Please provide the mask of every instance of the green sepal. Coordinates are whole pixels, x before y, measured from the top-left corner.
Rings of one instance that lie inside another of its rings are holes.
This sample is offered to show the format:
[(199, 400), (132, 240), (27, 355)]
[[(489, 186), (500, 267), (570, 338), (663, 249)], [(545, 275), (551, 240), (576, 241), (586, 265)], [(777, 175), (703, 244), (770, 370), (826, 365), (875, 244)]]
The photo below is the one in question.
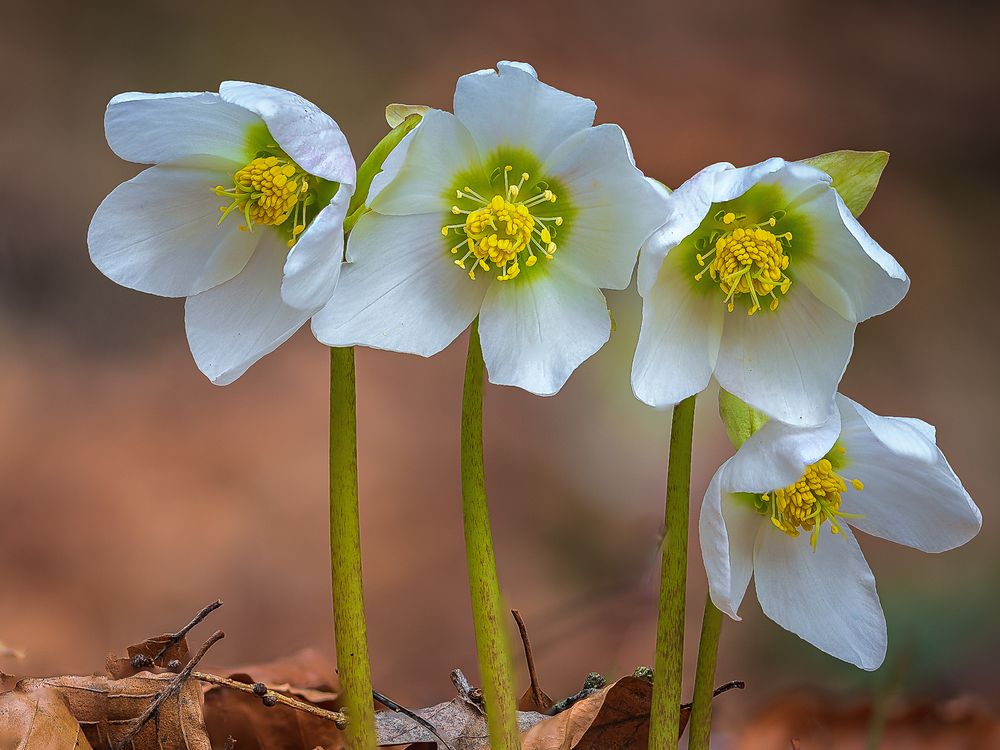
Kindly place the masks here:
[(422, 119), (422, 115), (418, 113), (412, 113), (395, 127), (377, 144), (358, 169), (356, 190), (349, 205), (347, 217), (344, 224), (345, 233), (349, 232), (357, 221), (367, 210), (367, 199), (373, 179), (382, 169), (383, 164), (386, 158), (405, 136), (417, 126)]
[(819, 169), (832, 177), (832, 186), (838, 191), (847, 207), (855, 217), (859, 216), (868, 204), (874, 193), (889, 158), (889, 153), (885, 151), (864, 151), (842, 150), (804, 159), (800, 162)]
[(767, 415), (755, 409), (724, 389), (720, 389), (719, 398), (719, 412), (728, 436), (734, 447), (738, 450), (747, 439), (764, 425), (768, 420)]

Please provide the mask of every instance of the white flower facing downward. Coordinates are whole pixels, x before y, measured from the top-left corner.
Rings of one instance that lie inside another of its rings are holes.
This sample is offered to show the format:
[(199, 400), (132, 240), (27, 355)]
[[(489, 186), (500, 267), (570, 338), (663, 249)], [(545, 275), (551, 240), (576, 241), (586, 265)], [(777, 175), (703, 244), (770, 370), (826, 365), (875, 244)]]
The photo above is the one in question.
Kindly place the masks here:
[(357, 223), (349, 237), (344, 275), (330, 304), (313, 319), (313, 331), (322, 343), (337, 346), (361, 345), (428, 356), (443, 350), (478, 316), (483, 352), (491, 382), (518, 386), (543, 396), (558, 392), (575, 368), (604, 345), (610, 334), (609, 312), (600, 288), (622, 289), (629, 284), (640, 245), (662, 221), (665, 198), (635, 167), (624, 132), (615, 125), (593, 126), (596, 104), (540, 83), (529, 65), (501, 62), (496, 70), (484, 70), (459, 78), (454, 99), (455, 114), (430, 109), (388, 158), (372, 186), (368, 212)]
[(886, 626), (872, 575), (850, 527), (927, 552), (941, 552), (964, 544), (979, 532), (982, 515), (936, 445), (934, 428), (918, 419), (881, 417), (838, 393), (832, 417), (818, 428), (795, 428), (770, 419), (716, 473), (705, 496), (699, 523), (701, 547), (714, 605), (734, 619), (752, 575), (761, 608), (769, 618), (829, 654), (868, 670), (879, 667), (886, 655)]
[(909, 281), (901, 266), (871, 238), (847, 208), (828, 175), (811, 166), (773, 158), (751, 167), (737, 168), (725, 163), (708, 166), (671, 194), (665, 224), (645, 243), (639, 260), (638, 287), (643, 299), (643, 320), (632, 372), (633, 391), (640, 400), (657, 407), (670, 406), (705, 389), (713, 374), (723, 388), (761, 411), (791, 424), (814, 426), (825, 419), (851, 354), (856, 323), (892, 309), (907, 292)]
[(155, 165), (117, 187), (98, 208), (88, 231), (91, 260), (105, 275), (123, 286), (161, 296), (186, 297), (185, 324), (189, 345), (199, 368), (216, 384), (230, 384), (260, 358), (277, 348), (329, 300), (340, 274), (343, 254), (343, 224), (356, 180), (355, 164), (346, 139), (335, 121), (302, 97), (281, 89), (250, 83), (223, 82), (218, 93), (121, 94), (110, 101), (104, 122), (109, 146), (124, 160)]

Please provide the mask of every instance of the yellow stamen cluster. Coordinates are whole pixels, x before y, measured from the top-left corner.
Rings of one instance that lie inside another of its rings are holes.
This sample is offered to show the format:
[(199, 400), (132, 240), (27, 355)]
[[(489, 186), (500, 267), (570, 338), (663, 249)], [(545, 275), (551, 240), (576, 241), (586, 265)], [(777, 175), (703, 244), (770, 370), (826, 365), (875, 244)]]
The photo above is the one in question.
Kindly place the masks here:
[(234, 174), (234, 187), (227, 189), (219, 186), (214, 189), (217, 195), (230, 198), (232, 202), (227, 206), (219, 207), (223, 214), (219, 224), (233, 211), (240, 211), (246, 222), (240, 229), (252, 231), (254, 224), (278, 226), (293, 216), (292, 239), (288, 242), (289, 248), (305, 228), (306, 218), (307, 194), (309, 190), (309, 176), (292, 161), (271, 155), (255, 158)]
[[(761, 309), (762, 298), (771, 297), (769, 307), (772, 311), (778, 308), (779, 301), (774, 290), (786, 294), (792, 282), (785, 273), (789, 263), (789, 257), (785, 252), (785, 243), (790, 243), (792, 236), (790, 232), (777, 235), (768, 230), (776, 225), (776, 219), (772, 217), (758, 225), (740, 226), (714, 239), (714, 246), (707, 252), (696, 256), (697, 264), (706, 268), (695, 275), (696, 280), (700, 280), (706, 272), (717, 283), (724, 294), (728, 310), (732, 312), (735, 308), (735, 298), (740, 295), (750, 296), (748, 315), (752, 315)], [(722, 217), (723, 225), (728, 226), (740, 222), (735, 213), (727, 212)]]
[[(828, 459), (824, 458), (806, 468), (801, 478), (792, 485), (760, 495), (764, 505), (759, 506), (760, 512), (767, 514), (775, 527), (794, 538), (803, 530), (811, 532), (811, 543), (814, 549), (818, 540), (819, 530), (824, 523), (829, 522), (833, 534), (841, 533), (838, 518), (854, 518), (859, 516), (840, 512), (842, 493), (847, 492), (847, 481), (836, 472)], [(865, 487), (860, 480), (854, 479), (849, 482), (859, 492)]]
[[(464, 223), (449, 224), (442, 227), (442, 235), (446, 237), (453, 232), (465, 235), (465, 239), (450, 250), (455, 255), (463, 248), (467, 248), (465, 254), (453, 262), (467, 272), (470, 279), (475, 280), (477, 267), (489, 272), (493, 266), (500, 270), (497, 280), (507, 281), (521, 274), (521, 262), (530, 269), (537, 261), (536, 251), (550, 261), (557, 248), (552, 238), (553, 229), (546, 225), (562, 226), (563, 217), (540, 217), (532, 214), (531, 209), (543, 203), (556, 203), (557, 197), (550, 189), (542, 189), (526, 200), (519, 199), (522, 190), (530, 175), (522, 173), (519, 184), (511, 184), (508, 178), (513, 166), (508, 165), (503, 168), (504, 190), (488, 199), (468, 186), (456, 191), (456, 198), (476, 207), (467, 210), (456, 204), (451, 209), (453, 215), (466, 215)], [(473, 265), (468, 269), (467, 262)]]

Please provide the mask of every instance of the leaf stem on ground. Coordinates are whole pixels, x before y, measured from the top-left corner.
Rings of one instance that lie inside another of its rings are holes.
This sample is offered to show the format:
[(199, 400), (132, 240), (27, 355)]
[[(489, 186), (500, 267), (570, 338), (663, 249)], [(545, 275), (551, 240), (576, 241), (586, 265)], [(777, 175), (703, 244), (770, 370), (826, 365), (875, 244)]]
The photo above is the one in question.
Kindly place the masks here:
[(713, 688), (715, 677), (718, 649), (722, 625), (722, 612), (712, 604), (710, 595), (706, 595), (706, 599), (698, 654), (689, 739), (689, 750), (708, 750), (710, 745), (713, 698)]
[(683, 660), (690, 482), (695, 396), (691, 396), (674, 406), (669, 444), (665, 511), (665, 535), (662, 559), (654, 682), (649, 740), (649, 750), (675, 750), (678, 744)]
[(491, 750), (519, 750), (520, 744), (517, 729), (511, 663), (503, 618), (485, 487), (483, 452), (483, 390), (484, 364), (476, 320), (471, 326), (464, 384), (461, 425), (461, 475), (466, 554), (478, 659), (490, 740)]
[(330, 530), (332, 585), (337, 664), (346, 709), (349, 719), (347, 729), (349, 750), (374, 750), (376, 743), (372, 689), (363, 595), (358, 498), (356, 389), (354, 348), (331, 348), (330, 369)]

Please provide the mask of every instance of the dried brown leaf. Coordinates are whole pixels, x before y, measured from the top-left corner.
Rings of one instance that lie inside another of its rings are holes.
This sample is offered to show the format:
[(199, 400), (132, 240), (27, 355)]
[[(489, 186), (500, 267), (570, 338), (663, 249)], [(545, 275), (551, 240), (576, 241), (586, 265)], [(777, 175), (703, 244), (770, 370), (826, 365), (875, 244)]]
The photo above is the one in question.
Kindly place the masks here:
[(535, 687), (529, 687), (521, 697), (518, 702), (518, 710), (526, 712), (536, 712), (544, 714), (554, 705), (554, 701), (543, 691), (539, 688)]
[(65, 698), (59, 691), (51, 689), (23, 689), (19, 688), (0, 694), (0, 749), (9, 750), (93, 750), (81, 727), (72, 714)]
[[(151, 702), (170, 682), (175, 675), (143, 673), (126, 679), (113, 680), (102, 676), (80, 677), (74, 676), (20, 680), (15, 691), (30, 694), (40, 691), (52, 690), (60, 694), (94, 750), (110, 750), (127, 732), (132, 722), (144, 712)], [(163, 703), (155, 720), (147, 723), (134, 738), (131, 750), (212, 750), (202, 715), (200, 688), (195, 682), (187, 682), (176, 695), (172, 696)]]
[[(230, 736), (236, 739), (238, 750), (312, 750), (318, 746), (326, 750), (339, 750), (345, 746), (343, 733), (334, 723), (280, 704), (270, 707), (264, 706), (259, 698), (223, 687), (205, 685), (205, 719), (211, 736), (220, 739)], [(330, 710), (339, 709), (337, 677), (332, 665), (318, 651), (307, 649), (290, 657), (269, 663), (219, 671), (231, 679), (248, 684), (263, 682), (271, 689)]]
[[(460, 696), (451, 701), (420, 709), (414, 710), (415, 714), (429, 721), (454, 750), (489, 750), (488, 732), (485, 717), (480, 710)], [(446, 750), (429, 731), (419, 725), (407, 716), (389, 711), (381, 711), (376, 714), (376, 729), (379, 746), (409, 745), (413, 744)], [(547, 717), (538, 713), (517, 712), (519, 731), (524, 732)]]

